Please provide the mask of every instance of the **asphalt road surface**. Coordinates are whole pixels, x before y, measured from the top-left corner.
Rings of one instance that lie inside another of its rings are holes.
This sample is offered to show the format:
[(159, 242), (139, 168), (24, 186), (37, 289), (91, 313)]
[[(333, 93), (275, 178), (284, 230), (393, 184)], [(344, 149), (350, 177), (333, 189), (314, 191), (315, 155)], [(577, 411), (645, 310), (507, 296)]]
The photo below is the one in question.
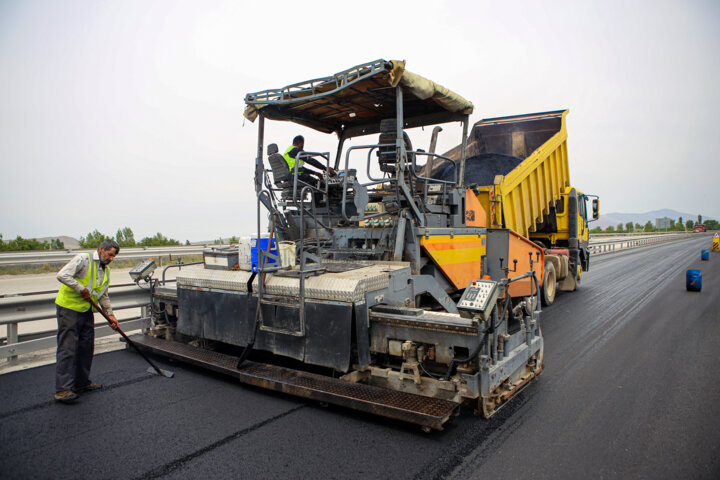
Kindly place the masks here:
[[(98, 355), (93, 366), (94, 380), (105, 384), (104, 390), (83, 396), (75, 406), (56, 404), (52, 399), (54, 365), (0, 375), (0, 477), (4, 479), (45, 478), (136, 478), (143, 479), (282, 478), (420, 479), (445, 478), (649, 478), (720, 479), (720, 382), (716, 357), (720, 344), (720, 253), (712, 254), (710, 261), (700, 261), (700, 249), (710, 247), (706, 237), (595, 258), (578, 292), (559, 294), (556, 303), (542, 313), (541, 322), (545, 339), (545, 373), (490, 420), (474, 417), (467, 410), (449, 422), (444, 431), (425, 434), (418, 427), (336, 407), (330, 407), (239, 384), (229, 378), (161, 359), (160, 367), (176, 372), (173, 380), (148, 374), (142, 358), (128, 350)], [(703, 270), (703, 291), (698, 293), (685, 291), (685, 272), (689, 267)]]

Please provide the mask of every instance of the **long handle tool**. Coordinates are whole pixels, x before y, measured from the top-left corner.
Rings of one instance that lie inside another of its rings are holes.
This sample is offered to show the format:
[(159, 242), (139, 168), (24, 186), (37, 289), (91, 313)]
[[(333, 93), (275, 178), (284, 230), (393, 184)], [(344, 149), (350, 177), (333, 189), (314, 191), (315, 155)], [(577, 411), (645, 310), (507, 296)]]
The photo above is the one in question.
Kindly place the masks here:
[[(151, 373), (170, 378), (174, 377), (174, 372), (161, 369), (143, 353), (129, 337), (118, 327), (117, 332), (121, 334), (128, 344), (129, 344), (152, 366), (146, 370)], [(100, 312), (105, 319), (111, 324), (111, 321), (109, 317), (105, 312), (96, 302), (89, 298), (89, 301), (96, 310)]]

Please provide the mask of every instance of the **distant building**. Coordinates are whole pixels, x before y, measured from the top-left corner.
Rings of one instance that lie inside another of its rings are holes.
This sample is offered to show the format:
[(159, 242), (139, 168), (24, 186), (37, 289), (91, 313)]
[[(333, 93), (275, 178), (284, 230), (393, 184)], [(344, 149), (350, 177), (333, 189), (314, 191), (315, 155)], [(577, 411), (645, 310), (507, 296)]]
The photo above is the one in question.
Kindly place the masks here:
[(665, 230), (670, 228), (671, 224), (670, 225), (671, 219), (667, 217), (662, 217), (664, 218), (656, 218), (655, 223), (655, 229), (658, 230)]

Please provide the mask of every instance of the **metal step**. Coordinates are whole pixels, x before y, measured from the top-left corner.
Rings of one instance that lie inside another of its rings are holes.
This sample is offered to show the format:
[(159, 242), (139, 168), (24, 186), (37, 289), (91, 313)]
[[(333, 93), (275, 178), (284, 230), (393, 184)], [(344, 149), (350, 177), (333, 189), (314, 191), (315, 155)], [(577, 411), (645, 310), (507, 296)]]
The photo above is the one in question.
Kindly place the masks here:
[(277, 366), (246, 361), (238, 371), (237, 367), (238, 357), (202, 349), (178, 342), (167, 341), (145, 335), (134, 335), (129, 337), (141, 348), (157, 354), (209, 369), (238, 378), (240, 382), (301, 397), (337, 405), (407, 422), (442, 431), (442, 426), (458, 409), (460, 405), (455, 402), (386, 389), (369, 385), (361, 384)]

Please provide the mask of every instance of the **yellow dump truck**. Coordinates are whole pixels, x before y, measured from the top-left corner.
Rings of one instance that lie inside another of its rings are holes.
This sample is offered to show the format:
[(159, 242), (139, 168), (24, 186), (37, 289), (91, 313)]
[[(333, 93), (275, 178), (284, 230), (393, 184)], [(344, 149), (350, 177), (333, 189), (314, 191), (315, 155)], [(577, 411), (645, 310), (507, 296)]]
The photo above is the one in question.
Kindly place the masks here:
[[(550, 301), (557, 277), (568, 289), (567, 278), (578, 278), (587, 256), (579, 239), (587, 239), (583, 203), (569, 186), (563, 112), (482, 121), (469, 131), (473, 104), (453, 91), (406, 69), (405, 62), (379, 59), (319, 78), (247, 94), (245, 117), (257, 125), (254, 185), (257, 196), (258, 229), (248, 262), (238, 260), (239, 248), (207, 250), (204, 268), (179, 272), (176, 286), (158, 285), (144, 273), (136, 277), (152, 283), (153, 315), (147, 334), (135, 340), (141, 347), (222, 372), (253, 385), (419, 424), (424, 429), (439, 429), (464, 404), (488, 418), (543, 370), (543, 340), (540, 328), (540, 289)], [(271, 138), (264, 124), (277, 121), (291, 122), (325, 134), (338, 142), (334, 152), (297, 151), (292, 168), (277, 145), (289, 143), (289, 138)], [(434, 140), (427, 149), (412, 147), (413, 130), (459, 121), (463, 131), (456, 150), (445, 155), (436, 154)], [(320, 181), (303, 174), (303, 162), (312, 159), (327, 167)], [(260, 229), (260, 218), (268, 218), (268, 229)]]
[[(583, 271), (589, 271), (590, 259), (587, 201), (592, 198), (592, 219), (599, 218), (599, 200), (597, 196), (585, 194), (570, 185), (566, 122), (567, 110), (485, 119), (474, 124), (467, 143), (464, 178), (466, 186), (471, 188), (480, 204), (481, 225), (490, 229), (507, 228), (543, 247), (545, 263), (542, 293), (543, 304), (549, 305), (554, 302), (556, 290), (571, 291), (579, 287)], [(432, 165), (432, 175), (438, 178), (446, 178), (449, 165), (446, 161)], [(444, 155), (456, 162), (461, 154), (461, 145)]]

